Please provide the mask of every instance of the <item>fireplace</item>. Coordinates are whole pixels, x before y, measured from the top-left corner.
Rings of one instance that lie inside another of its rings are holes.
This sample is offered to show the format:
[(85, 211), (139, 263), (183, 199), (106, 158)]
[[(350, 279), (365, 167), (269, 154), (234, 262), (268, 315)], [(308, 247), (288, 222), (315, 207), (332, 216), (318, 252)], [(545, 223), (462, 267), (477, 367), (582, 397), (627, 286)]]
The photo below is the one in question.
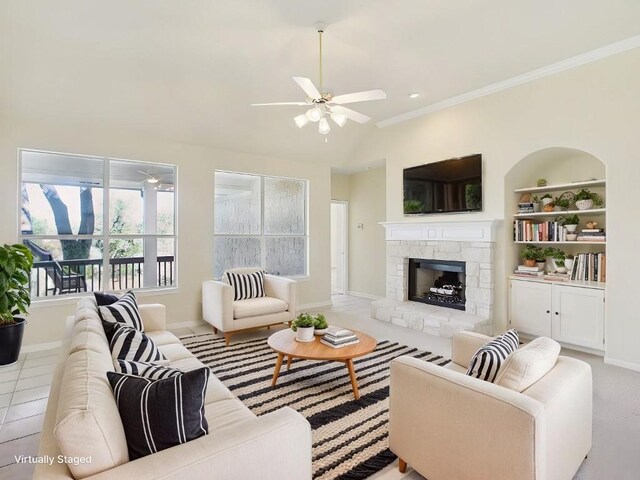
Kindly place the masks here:
[(414, 258), (409, 258), (408, 281), (408, 300), (460, 310), (465, 310), (465, 262)]

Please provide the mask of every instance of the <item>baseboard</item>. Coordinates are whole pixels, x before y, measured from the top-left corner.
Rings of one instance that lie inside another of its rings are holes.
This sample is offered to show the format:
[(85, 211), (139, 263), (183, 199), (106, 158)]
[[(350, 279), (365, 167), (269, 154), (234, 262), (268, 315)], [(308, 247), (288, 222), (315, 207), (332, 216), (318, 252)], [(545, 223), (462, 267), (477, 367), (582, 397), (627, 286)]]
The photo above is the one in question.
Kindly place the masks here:
[(636, 371), (640, 371), (640, 364), (638, 363), (624, 361), (615, 359), (605, 356), (604, 359), (604, 363), (606, 364), (620, 367)]
[(347, 291), (347, 295), (363, 298), (373, 300), (380, 300), (385, 298), (385, 297), (357, 291)]
[(52, 342), (48, 342), (29, 345), (23, 345), (21, 349), (21, 353), (30, 353), (57, 348), (61, 346), (62, 341), (56, 341)]
[(328, 307), (332, 306), (332, 304), (331, 300), (330, 300), (322, 302), (312, 303), (311, 303), (300, 305), (297, 306), (297, 311), (299, 312), (300, 310), (309, 309)]

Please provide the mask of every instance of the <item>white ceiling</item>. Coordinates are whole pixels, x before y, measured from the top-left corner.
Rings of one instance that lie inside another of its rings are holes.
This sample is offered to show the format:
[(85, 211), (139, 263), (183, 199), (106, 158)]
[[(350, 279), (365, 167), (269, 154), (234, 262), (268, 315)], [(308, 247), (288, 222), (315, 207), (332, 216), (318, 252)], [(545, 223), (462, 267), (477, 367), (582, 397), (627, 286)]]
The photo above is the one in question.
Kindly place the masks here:
[[(137, 134), (298, 160), (319, 161), (346, 167), (351, 152), (376, 128), (375, 123), (627, 38), (640, 34), (640, 1), (636, 0), (336, 0), (311, 1), (277, 0), (186, 0), (102, 0), (3, 0), (0, 4), (0, 109), (10, 116), (94, 128), (126, 129)], [(350, 122), (341, 129), (334, 125), (326, 143), (314, 124), (298, 130), (291, 119), (306, 107), (249, 107), (250, 102), (301, 101), (305, 97), (290, 77), (294, 75), (317, 79), (318, 45), (313, 24), (319, 20), (329, 24), (324, 40), (324, 83), (334, 95), (382, 87), (388, 94), (388, 100), (352, 105), (374, 119), (367, 126)], [(408, 99), (409, 92), (421, 92), (419, 99)]]

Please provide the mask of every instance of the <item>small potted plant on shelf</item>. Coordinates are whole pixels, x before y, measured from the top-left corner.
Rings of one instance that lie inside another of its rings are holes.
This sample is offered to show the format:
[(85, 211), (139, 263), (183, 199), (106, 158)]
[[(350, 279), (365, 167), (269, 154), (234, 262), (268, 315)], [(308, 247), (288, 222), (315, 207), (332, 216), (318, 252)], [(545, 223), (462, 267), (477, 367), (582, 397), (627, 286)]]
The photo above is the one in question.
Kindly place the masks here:
[(520, 252), (520, 256), (523, 260), (525, 266), (530, 267), (536, 267), (537, 259), (542, 256), (542, 252), (540, 247), (531, 244), (527, 244)]
[(575, 233), (579, 224), (579, 217), (576, 215), (567, 215), (569, 216), (560, 217), (556, 220), (562, 220), (562, 224), (569, 233)]
[(550, 258), (552, 262), (554, 271), (561, 273), (567, 273), (567, 268), (565, 264), (566, 255), (565, 252), (560, 249), (553, 247), (549, 247), (544, 250), (544, 255)]
[(571, 206), (571, 202), (568, 198), (561, 196), (558, 197), (556, 197), (553, 201), (554, 205), (564, 211), (568, 210)]
[(314, 333), (316, 335), (324, 335), (326, 332), (328, 327), (328, 323), (325, 316), (321, 313), (320, 313), (315, 316), (315, 320)]
[(576, 195), (575, 199), (576, 207), (580, 210), (586, 210), (593, 209), (594, 207), (598, 208), (603, 205), (603, 201), (602, 197), (598, 194), (591, 191), (587, 189), (581, 189)]
[(300, 342), (310, 342), (314, 340), (314, 332), (316, 321), (313, 315), (306, 313), (300, 313), (292, 323), (291, 329), (296, 333), (296, 340)]
[(553, 202), (553, 198), (551, 195), (547, 193), (541, 197), (541, 199), (543, 206), (545, 206)]
[(33, 263), (33, 256), (26, 246), (20, 244), (10, 245), (6, 244), (0, 248), (0, 366), (9, 365), (16, 362), (19, 356), (26, 320), (16, 315), (27, 315), (30, 304), (30, 276)]

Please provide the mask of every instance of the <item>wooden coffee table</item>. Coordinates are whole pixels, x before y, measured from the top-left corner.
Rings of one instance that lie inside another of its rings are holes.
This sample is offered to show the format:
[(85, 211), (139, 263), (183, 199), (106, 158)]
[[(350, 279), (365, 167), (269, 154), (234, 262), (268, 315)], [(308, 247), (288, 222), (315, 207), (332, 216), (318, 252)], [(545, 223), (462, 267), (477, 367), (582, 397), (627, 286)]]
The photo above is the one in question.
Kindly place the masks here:
[(359, 399), (359, 393), (357, 380), (353, 364), (353, 359), (367, 354), (376, 349), (377, 342), (374, 338), (361, 332), (354, 331), (360, 341), (356, 344), (334, 349), (320, 342), (321, 336), (316, 336), (314, 341), (306, 343), (295, 341), (296, 334), (290, 328), (273, 333), (268, 339), (268, 344), (278, 355), (272, 381), (272, 387), (276, 384), (285, 355), (287, 358), (287, 369), (289, 369), (293, 358), (298, 358), (308, 360), (331, 361), (344, 362), (347, 368), (350, 378), (355, 399)]

